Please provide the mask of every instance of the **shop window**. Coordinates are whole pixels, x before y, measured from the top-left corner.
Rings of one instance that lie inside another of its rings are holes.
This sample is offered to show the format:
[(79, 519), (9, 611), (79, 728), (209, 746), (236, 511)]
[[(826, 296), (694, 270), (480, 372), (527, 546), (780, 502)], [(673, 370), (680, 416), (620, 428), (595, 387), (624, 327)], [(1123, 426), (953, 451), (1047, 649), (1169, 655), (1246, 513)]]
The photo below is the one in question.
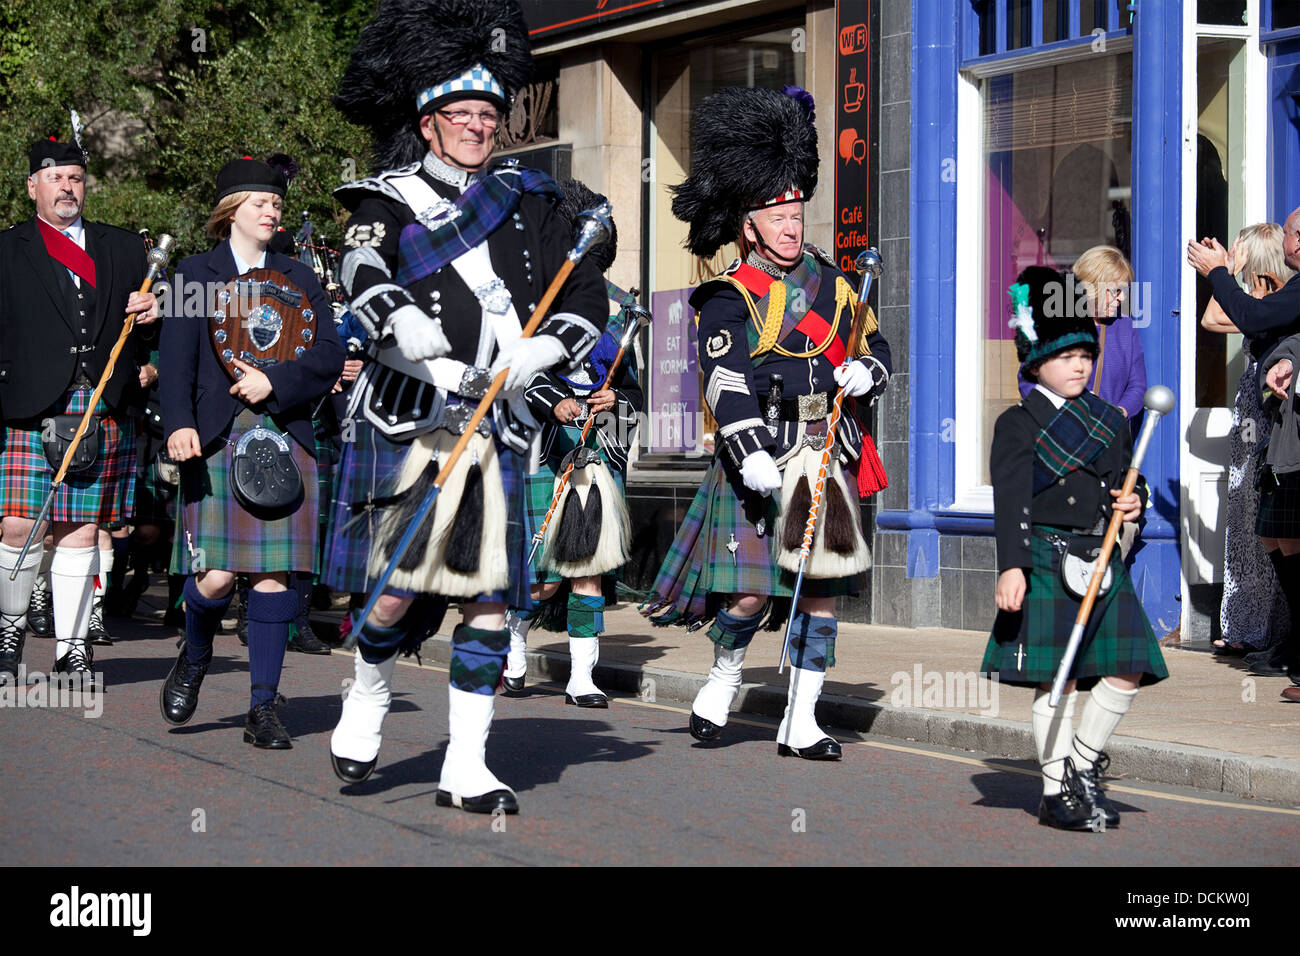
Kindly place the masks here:
[[(1105, 31), (1120, 29), (1114, 0), (971, 0), (970, 10), (977, 22), (977, 51), (970, 51), (980, 57), (1074, 39), (1090, 38), (1096, 28)], [(1078, 6), (1079, 28), (1077, 32), (1071, 32), (1071, 6)], [(1036, 34), (1034, 22), (1036, 7), (1041, 20)]]
[(1197, 19), (1199, 23), (1206, 25), (1242, 26), (1247, 24), (1247, 0), (1197, 0)]
[(958, 408), (975, 408), (979, 427), (958, 420), (958, 432), (979, 442), (968, 458), (973, 467), (965, 477), (969, 486), (989, 484), (988, 461), (994, 423), (1001, 412), (1019, 400), (1018, 365), (1009, 318), (1007, 290), (1024, 267), (1037, 264), (1068, 271), (1081, 253), (1099, 244), (1116, 246), (1131, 257), (1132, 55), (1121, 53), (990, 77), (981, 82), (983, 152), (981, 168), (983, 249), (970, 251), (983, 259), (976, 307), (958, 314), (959, 335), (977, 349), (980, 373), (968, 382), (967, 394), (958, 396)]
[(1300, 27), (1300, 3), (1295, 0), (1265, 0), (1271, 3), (1271, 21), (1269, 25), (1271, 30), (1279, 30)]
[(639, 430), (646, 452), (701, 453), (709, 450), (706, 439), (712, 423), (706, 422), (699, 381), (694, 314), (686, 300), (697, 286), (724, 268), (738, 253), (730, 244), (708, 261), (691, 255), (684, 248), (688, 227), (673, 216), (668, 185), (682, 182), (690, 170), (690, 123), (698, 103), (715, 91), (729, 86), (780, 88), (787, 84), (804, 85), (804, 54), (799, 44), (791, 44), (792, 29), (804, 26), (801, 19), (742, 34), (716, 35), (675, 45), (651, 55), (652, 99), (651, 210), (646, 243), (650, 250), (650, 306), (656, 320), (651, 327), (647, 409), (651, 410), (650, 427)]

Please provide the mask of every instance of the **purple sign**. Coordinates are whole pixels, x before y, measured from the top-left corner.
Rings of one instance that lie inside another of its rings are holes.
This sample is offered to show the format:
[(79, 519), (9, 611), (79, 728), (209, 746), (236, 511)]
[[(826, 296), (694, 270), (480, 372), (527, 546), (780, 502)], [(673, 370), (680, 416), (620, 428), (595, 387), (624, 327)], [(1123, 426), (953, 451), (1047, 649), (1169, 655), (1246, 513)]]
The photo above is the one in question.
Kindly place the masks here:
[(651, 298), (651, 310), (655, 319), (651, 325), (651, 340), (648, 450), (652, 452), (681, 452), (694, 450), (698, 443), (698, 413), (700, 409), (696, 328), (694, 312), (687, 300), (693, 290), (688, 288), (654, 293)]

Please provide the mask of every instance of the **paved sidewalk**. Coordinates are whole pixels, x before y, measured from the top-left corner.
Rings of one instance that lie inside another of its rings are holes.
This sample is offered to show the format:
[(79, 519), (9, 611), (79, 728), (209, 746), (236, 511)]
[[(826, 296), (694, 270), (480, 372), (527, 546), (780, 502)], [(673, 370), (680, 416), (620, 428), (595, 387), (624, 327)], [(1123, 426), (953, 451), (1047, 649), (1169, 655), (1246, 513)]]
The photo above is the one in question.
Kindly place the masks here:
[[(1251, 677), (1237, 660), (1229, 663), (1208, 653), (1171, 648), (1164, 651), (1171, 678), (1141, 691), (1109, 747), (1112, 775), (1194, 787), (1300, 806), (1300, 705), (1280, 700), (1287, 678)], [(840, 623), (836, 666), (830, 673), (817, 713), (824, 726), (960, 748), (1019, 759), (1033, 759), (1029, 690), (992, 684), (975, 676), (987, 636), (973, 631), (893, 628)], [(711, 645), (702, 631), (652, 627), (627, 603), (607, 612), (596, 682), (607, 691), (691, 702), (712, 662)], [(761, 631), (750, 648), (738, 710), (779, 717), (784, 706), (786, 678), (777, 674), (781, 635)], [(529, 642), (529, 681), (565, 680), (568, 669), (567, 637), (534, 629)], [(426, 646), (436, 659), (448, 656), (447, 636), (456, 621), (452, 612), (439, 635)]]

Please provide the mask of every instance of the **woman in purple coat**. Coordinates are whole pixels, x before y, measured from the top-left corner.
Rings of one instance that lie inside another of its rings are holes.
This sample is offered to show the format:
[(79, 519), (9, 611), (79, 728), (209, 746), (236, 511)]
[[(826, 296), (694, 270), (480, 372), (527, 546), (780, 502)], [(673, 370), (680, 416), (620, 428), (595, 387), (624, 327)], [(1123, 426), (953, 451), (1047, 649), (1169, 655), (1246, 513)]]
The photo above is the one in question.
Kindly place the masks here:
[[(1099, 349), (1088, 388), (1102, 399), (1120, 407), (1131, 422), (1141, 414), (1147, 383), (1144, 355), (1139, 335), (1131, 317), (1120, 313), (1120, 308), (1134, 279), (1132, 267), (1122, 252), (1113, 246), (1101, 245), (1089, 249), (1079, 256), (1072, 269), (1077, 284), (1073, 298), (1067, 288), (1065, 302), (1069, 308), (1082, 296), (1098, 327)], [(1020, 394), (1023, 398), (1035, 387), (1021, 375), (1019, 383)]]

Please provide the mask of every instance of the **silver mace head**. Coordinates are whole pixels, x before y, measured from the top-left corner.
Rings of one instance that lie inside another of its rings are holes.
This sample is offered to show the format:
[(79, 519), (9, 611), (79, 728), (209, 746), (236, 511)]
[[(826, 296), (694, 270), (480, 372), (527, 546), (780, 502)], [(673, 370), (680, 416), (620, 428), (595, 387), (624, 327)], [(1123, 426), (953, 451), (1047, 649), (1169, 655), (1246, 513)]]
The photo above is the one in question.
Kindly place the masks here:
[(167, 266), (174, 243), (174, 238), (168, 234), (160, 234), (154, 245), (147, 253), (147, 261), (149, 268), (149, 277), (153, 278)]
[(620, 346), (626, 348), (631, 342), (633, 338), (641, 329), (649, 326), (652, 318), (651, 313), (643, 307), (637, 304), (632, 304), (622, 308), (623, 330), (620, 340)]
[(592, 247), (607, 240), (612, 231), (612, 205), (605, 199), (598, 206), (581, 212), (577, 218), (581, 224), (575, 245), (568, 255), (569, 259), (577, 264)]
[(883, 262), (879, 252), (874, 246), (858, 254), (855, 260), (855, 266), (859, 273), (868, 273), (874, 277), (879, 277), (883, 272)]
[(1165, 385), (1156, 385), (1151, 387), (1145, 392), (1143, 402), (1145, 408), (1161, 416), (1166, 415), (1175, 407), (1176, 400), (1173, 391)]

